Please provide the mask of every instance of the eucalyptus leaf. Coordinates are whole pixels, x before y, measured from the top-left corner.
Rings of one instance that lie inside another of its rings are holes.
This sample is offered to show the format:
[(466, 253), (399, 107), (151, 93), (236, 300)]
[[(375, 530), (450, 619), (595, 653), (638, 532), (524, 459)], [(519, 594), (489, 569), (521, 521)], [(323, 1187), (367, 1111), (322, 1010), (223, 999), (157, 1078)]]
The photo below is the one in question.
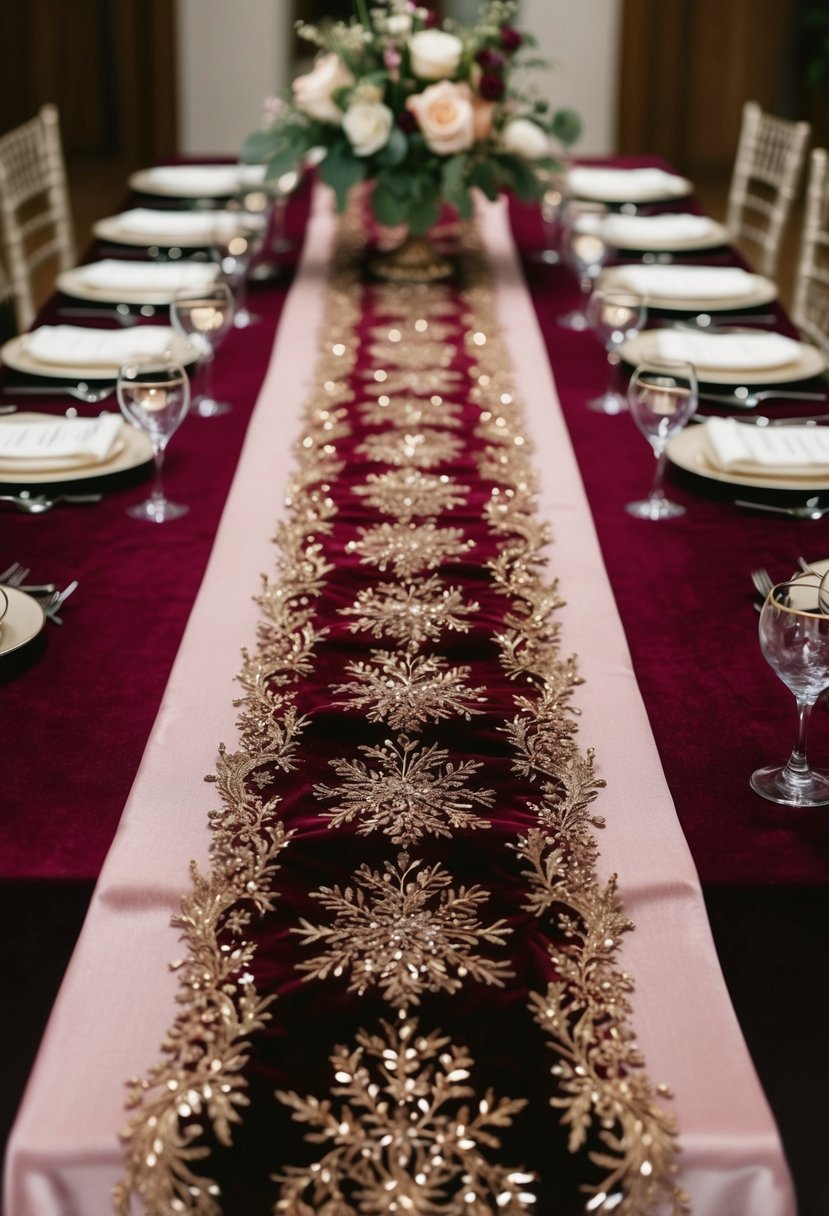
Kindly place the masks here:
[(400, 127), (393, 126), (389, 139), (384, 148), (378, 153), (376, 158), (378, 163), (384, 166), (395, 166), (401, 164), (406, 157), (408, 150), (408, 140)]
[(551, 132), (563, 145), (569, 146), (576, 142), (582, 132), (582, 121), (577, 112), (569, 108), (562, 108), (555, 112), (552, 119)]
[(391, 184), (386, 177), (379, 177), (376, 183), (372, 195), (372, 210), (379, 223), (389, 226), (395, 226), (405, 222), (408, 212), (408, 199), (399, 195), (391, 189)]
[(366, 163), (355, 156), (350, 145), (345, 140), (332, 145), (319, 170), (320, 178), (334, 190), (338, 212), (344, 210), (350, 189), (366, 177)]

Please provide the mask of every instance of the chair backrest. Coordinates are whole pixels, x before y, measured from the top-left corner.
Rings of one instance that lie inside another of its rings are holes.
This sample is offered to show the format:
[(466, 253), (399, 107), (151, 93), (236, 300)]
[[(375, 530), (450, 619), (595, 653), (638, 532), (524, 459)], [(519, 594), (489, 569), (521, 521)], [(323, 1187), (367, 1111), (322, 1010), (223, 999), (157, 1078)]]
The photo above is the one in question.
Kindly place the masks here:
[(41, 265), (54, 258), (60, 270), (69, 269), (75, 262), (75, 251), (57, 109), (54, 105), (45, 105), (36, 117), (0, 137), (0, 214), (2, 218), (2, 246), (15, 304), (18, 331), (23, 331), (30, 326), (35, 315), (34, 275)]
[(829, 360), (829, 176), (827, 172), (828, 153), (825, 149), (817, 148), (811, 154), (805, 213), (794, 295), (793, 320), (804, 337), (814, 342)]
[(755, 101), (744, 104), (742, 125), (729, 192), (726, 224), (731, 240), (746, 240), (759, 247), (758, 270), (763, 274), (773, 276), (777, 268), (783, 231), (797, 188), (811, 127), (809, 123), (788, 121), (765, 113)]

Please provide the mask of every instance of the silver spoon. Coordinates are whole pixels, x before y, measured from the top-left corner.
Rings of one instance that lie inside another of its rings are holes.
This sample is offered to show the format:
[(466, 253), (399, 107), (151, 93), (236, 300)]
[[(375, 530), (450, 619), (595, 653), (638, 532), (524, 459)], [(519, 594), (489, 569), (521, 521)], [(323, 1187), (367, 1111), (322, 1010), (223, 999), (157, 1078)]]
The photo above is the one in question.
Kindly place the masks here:
[(92, 387), (86, 382), (81, 381), (76, 384), (71, 384), (64, 386), (51, 385), (43, 386), (28, 385), (11, 387), (5, 390), (11, 395), (25, 395), (41, 397), (51, 395), (68, 395), (88, 404), (95, 404), (105, 400), (115, 392), (115, 383), (107, 383)]
[(26, 492), (22, 492), (18, 495), (0, 495), (0, 503), (10, 503), (17, 509), (26, 513), (35, 515), (47, 512), (62, 503), (73, 504), (84, 504), (100, 502), (102, 498), (102, 494), (58, 495), (52, 497), (45, 495), (32, 495)]
[(735, 500), (735, 505), (744, 508), (786, 515), (791, 518), (817, 520), (829, 513), (829, 505), (821, 505), (819, 497), (815, 496), (806, 500), (806, 504), (788, 507), (772, 504), (741, 500)]

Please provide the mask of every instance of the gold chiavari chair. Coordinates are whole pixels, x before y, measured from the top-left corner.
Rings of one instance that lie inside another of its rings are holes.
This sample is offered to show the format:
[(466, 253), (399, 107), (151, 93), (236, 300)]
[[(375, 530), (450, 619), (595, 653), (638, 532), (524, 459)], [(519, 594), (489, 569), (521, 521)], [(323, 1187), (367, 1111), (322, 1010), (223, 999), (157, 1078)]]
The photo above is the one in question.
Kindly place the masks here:
[(816, 148), (811, 153), (804, 220), (795, 285), (793, 320), (804, 337), (815, 343), (829, 360), (829, 176), (827, 172), (828, 153), (824, 148)]
[(729, 190), (726, 223), (730, 238), (735, 241), (745, 241), (750, 244), (749, 257), (757, 246), (756, 268), (760, 273), (774, 277), (777, 268), (783, 231), (795, 196), (811, 128), (809, 123), (789, 121), (764, 112), (756, 102), (750, 101), (744, 105), (741, 131)]
[(2, 218), (2, 247), (15, 305), (17, 328), (21, 332), (30, 326), (35, 315), (34, 275), (44, 263), (54, 259), (59, 270), (69, 269), (75, 263), (75, 251), (57, 109), (54, 105), (44, 105), (36, 117), (0, 137), (0, 214)]

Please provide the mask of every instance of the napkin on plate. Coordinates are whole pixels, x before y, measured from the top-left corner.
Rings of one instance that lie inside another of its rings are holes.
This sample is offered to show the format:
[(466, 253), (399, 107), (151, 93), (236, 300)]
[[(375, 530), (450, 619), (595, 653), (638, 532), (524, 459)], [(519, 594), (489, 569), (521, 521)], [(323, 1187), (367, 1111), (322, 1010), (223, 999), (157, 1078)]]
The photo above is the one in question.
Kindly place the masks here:
[(78, 268), (75, 274), (82, 282), (93, 288), (128, 291), (150, 291), (157, 290), (174, 292), (180, 289), (201, 290), (213, 285), (219, 270), (218, 266), (189, 262), (166, 263), (162, 262), (143, 262), (112, 259), (105, 259)]
[(157, 210), (149, 208), (134, 208), (114, 216), (114, 223), (121, 232), (137, 236), (152, 236), (173, 240), (178, 239), (201, 238), (208, 244), (216, 232), (234, 232), (238, 227), (238, 220), (229, 211), (192, 211), (186, 212)]
[(679, 196), (687, 192), (687, 184), (682, 178), (659, 169), (612, 169), (584, 166), (571, 168), (567, 175), (568, 191), (575, 196), (620, 201), (637, 201), (667, 195)]
[(717, 225), (709, 217), (683, 213), (669, 214), (649, 216), (629, 216), (618, 214), (611, 214), (605, 217), (602, 224), (602, 232), (609, 242), (623, 248), (629, 243), (638, 247), (653, 241), (663, 244), (667, 242), (703, 239), (717, 231)]
[(105, 367), (118, 367), (130, 359), (142, 356), (160, 356), (170, 349), (175, 337), (169, 326), (140, 326), (126, 330), (110, 330), (67, 325), (54, 326), (41, 326), (23, 338), (25, 353), (39, 362), (46, 364)]
[(74, 468), (103, 463), (119, 449), (123, 423), (119, 414), (104, 414), (96, 418), (53, 418), (37, 423), (6, 420), (0, 421), (0, 467), (19, 471), (40, 472)]
[(708, 419), (704, 424), (705, 456), (712, 467), (723, 472), (788, 477), (823, 475), (829, 475), (829, 430), (811, 427), (785, 427), (765, 429), (731, 419)]
[(743, 297), (751, 293), (757, 281), (755, 276), (739, 268), (677, 265), (669, 266), (654, 266), (632, 265), (615, 267), (613, 272), (615, 282), (650, 297), (685, 299), (692, 300), (697, 299)]
[(688, 361), (698, 366), (711, 369), (755, 369), (774, 368), (796, 362), (802, 352), (800, 343), (781, 334), (761, 332), (714, 334), (675, 330), (660, 330), (649, 333), (653, 354), (662, 358)]
[(182, 191), (187, 194), (211, 196), (232, 194), (241, 188), (243, 177), (242, 167), (237, 165), (180, 165), (176, 166), (157, 166), (147, 170), (147, 176), (156, 187), (173, 192)]

